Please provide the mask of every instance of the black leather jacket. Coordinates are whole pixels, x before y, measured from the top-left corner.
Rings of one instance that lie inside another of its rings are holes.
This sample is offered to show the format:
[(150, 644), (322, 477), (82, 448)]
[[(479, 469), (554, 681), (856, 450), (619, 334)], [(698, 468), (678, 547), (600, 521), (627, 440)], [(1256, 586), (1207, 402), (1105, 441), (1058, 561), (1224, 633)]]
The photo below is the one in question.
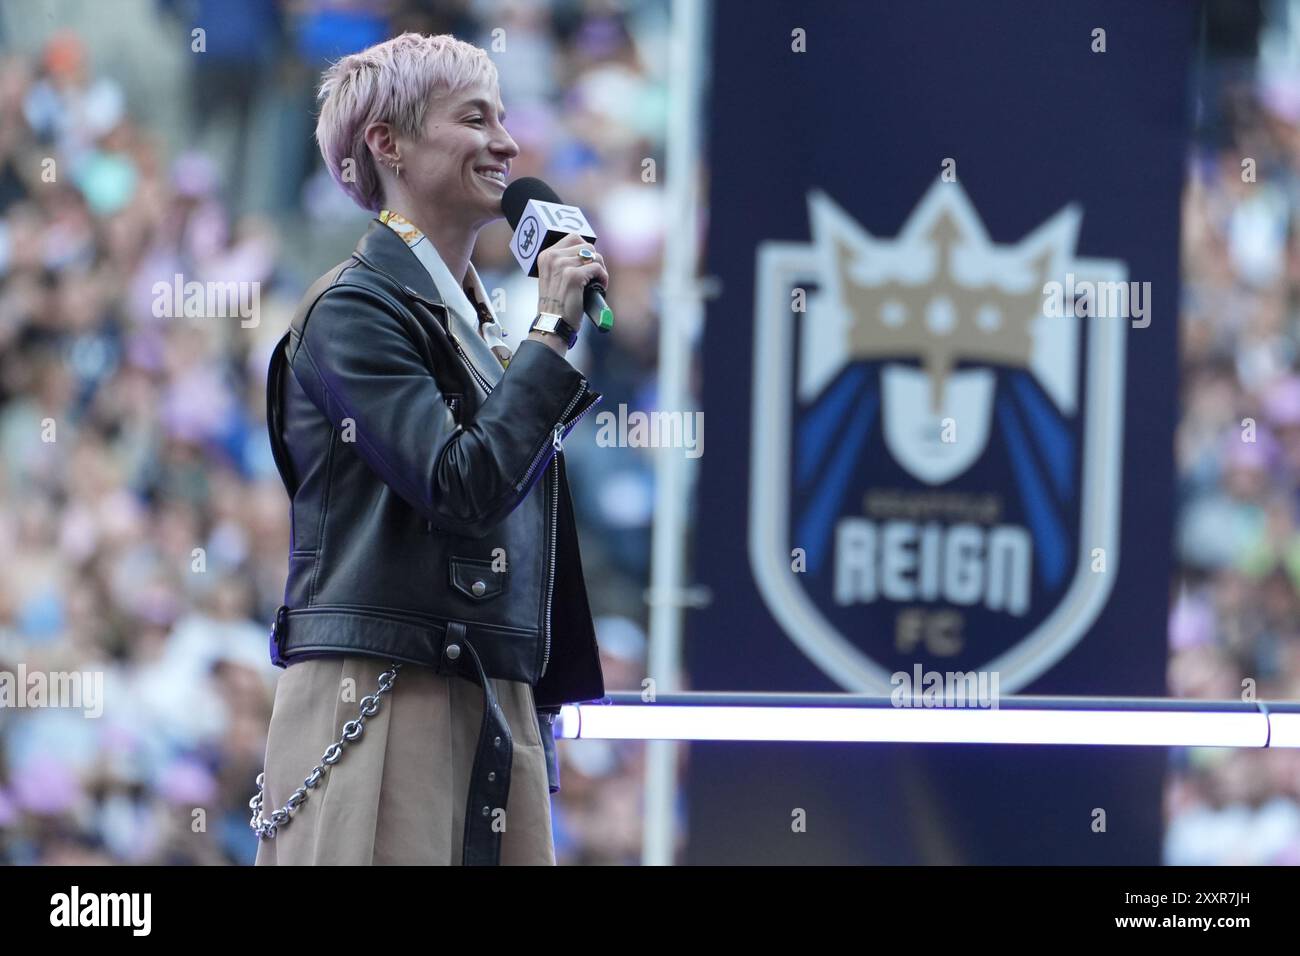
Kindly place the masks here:
[(271, 656), (278, 666), (325, 653), (366, 655), (430, 667), (474, 681), (485, 689), (486, 706), (467, 805), (464, 862), (497, 863), (500, 854), (491, 809), (506, 807), (512, 739), (489, 679), (525, 681), (533, 686), (553, 793), (557, 789), (551, 721), (560, 704), (603, 697), (604, 687), (561, 447), (563, 438), (601, 397), (566, 360), (541, 342), (520, 341), (495, 388), (470, 364), (448, 323), (448, 311), (428, 272), (399, 236), (376, 218), (349, 257), (311, 285), (272, 357), (267, 387), (267, 421), (275, 462), (291, 499), (291, 541), (285, 598), (272, 629)]

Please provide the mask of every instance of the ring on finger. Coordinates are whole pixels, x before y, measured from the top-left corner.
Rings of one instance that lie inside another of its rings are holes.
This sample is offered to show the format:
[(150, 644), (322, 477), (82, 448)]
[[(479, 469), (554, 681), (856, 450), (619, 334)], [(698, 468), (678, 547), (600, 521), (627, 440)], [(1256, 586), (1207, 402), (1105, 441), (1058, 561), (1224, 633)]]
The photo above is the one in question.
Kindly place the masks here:
[(593, 252), (590, 248), (583, 246), (578, 251), (579, 256), (585, 260), (592, 261), (595, 257)]

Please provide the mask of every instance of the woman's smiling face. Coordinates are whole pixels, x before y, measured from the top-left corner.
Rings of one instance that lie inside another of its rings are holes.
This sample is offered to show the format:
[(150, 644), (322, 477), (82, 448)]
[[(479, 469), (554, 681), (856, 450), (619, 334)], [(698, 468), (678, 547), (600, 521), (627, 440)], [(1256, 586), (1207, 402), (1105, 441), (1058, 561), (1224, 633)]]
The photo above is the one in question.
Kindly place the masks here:
[(484, 80), (452, 94), (438, 94), (430, 104), (424, 126), (424, 137), (418, 141), (400, 139), (402, 184), (422, 203), (436, 207), (439, 217), (475, 228), (502, 217), (501, 200), (512, 161), (520, 150), (503, 125), (505, 114), (496, 86)]

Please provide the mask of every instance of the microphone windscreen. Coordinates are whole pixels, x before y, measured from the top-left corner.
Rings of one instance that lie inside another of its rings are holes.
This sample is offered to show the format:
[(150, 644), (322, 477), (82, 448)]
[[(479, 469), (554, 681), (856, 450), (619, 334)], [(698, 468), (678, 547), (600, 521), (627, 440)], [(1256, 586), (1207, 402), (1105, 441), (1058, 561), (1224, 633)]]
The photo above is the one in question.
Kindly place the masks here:
[(561, 204), (563, 203), (553, 189), (543, 181), (534, 177), (524, 177), (513, 181), (508, 185), (502, 197), (502, 210), (511, 228), (515, 229), (528, 203), (532, 200)]

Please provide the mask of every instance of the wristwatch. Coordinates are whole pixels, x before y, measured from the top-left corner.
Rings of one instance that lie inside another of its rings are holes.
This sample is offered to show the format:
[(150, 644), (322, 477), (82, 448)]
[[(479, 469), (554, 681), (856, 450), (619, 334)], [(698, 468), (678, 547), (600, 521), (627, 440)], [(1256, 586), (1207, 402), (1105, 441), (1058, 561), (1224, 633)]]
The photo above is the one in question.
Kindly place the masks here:
[(538, 313), (530, 326), (529, 332), (536, 330), (555, 334), (566, 340), (567, 348), (573, 348), (578, 338), (578, 331), (572, 328), (561, 315), (543, 311)]

